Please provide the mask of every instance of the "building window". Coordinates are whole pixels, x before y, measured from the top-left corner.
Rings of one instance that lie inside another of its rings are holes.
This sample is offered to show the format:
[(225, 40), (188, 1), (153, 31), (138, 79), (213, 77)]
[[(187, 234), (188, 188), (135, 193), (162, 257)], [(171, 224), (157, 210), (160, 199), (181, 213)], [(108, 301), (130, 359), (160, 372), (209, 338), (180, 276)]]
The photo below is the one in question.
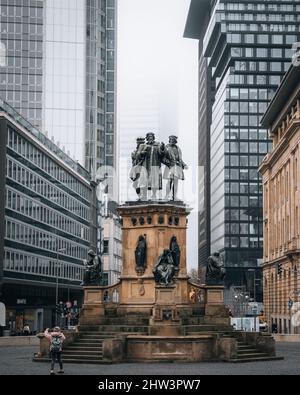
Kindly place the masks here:
[(4, 43), (0, 42), (0, 67), (6, 67), (6, 47)]
[(108, 254), (109, 252), (109, 240), (104, 240), (103, 243), (103, 254)]

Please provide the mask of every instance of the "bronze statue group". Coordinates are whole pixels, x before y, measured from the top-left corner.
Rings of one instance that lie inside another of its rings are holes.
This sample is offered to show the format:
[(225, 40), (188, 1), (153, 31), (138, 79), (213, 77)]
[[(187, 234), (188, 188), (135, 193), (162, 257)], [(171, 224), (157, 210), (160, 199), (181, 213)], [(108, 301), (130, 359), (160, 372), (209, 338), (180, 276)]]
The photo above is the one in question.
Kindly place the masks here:
[[(133, 182), (133, 186), (135, 189), (139, 200), (148, 200), (148, 191), (152, 191), (149, 200), (157, 200), (157, 191), (162, 191), (162, 179), (167, 180), (165, 200), (177, 200), (178, 180), (184, 180), (184, 174), (183, 170), (187, 169), (187, 165), (183, 162), (181, 149), (177, 146), (177, 137), (173, 135), (169, 137), (169, 144), (160, 143), (155, 141), (155, 133), (147, 133), (146, 138), (138, 137), (136, 150), (132, 154), (132, 167), (130, 173), (130, 177)], [(165, 165), (164, 173), (162, 175), (162, 165)]]

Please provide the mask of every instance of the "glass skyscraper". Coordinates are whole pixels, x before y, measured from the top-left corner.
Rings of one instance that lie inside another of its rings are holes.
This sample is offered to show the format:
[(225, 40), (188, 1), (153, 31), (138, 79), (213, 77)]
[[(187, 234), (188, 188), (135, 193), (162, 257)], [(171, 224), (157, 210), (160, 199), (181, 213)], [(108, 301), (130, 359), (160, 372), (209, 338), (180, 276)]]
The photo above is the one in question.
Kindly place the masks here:
[[(204, 135), (205, 139), (199, 138), (199, 152), (207, 150), (203, 143), (209, 145), (209, 151), (206, 151), (205, 168), (210, 170), (209, 176), (204, 184), (203, 193), (209, 192), (209, 209), (204, 214), (209, 225), (210, 239), (203, 240), (207, 253), (221, 252), (227, 269), (227, 286), (246, 286), (253, 298), (257, 285), (256, 296), (260, 296), (261, 290), (260, 283), (254, 284), (259, 274), (259, 266), (262, 258), (263, 235), (262, 212), (262, 188), (258, 165), (271, 147), (266, 130), (260, 126), (260, 120), (282, 77), (291, 63), (292, 44), (300, 39), (300, 19), (299, 15), (300, 1), (273, 0), (269, 1), (240, 1), (220, 0), (216, 1), (192, 0), (185, 32), (186, 37), (196, 38), (201, 41), (199, 55), (200, 66), (205, 61), (206, 80), (204, 84), (210, 95), (200, 95), (199, 108), (207, 107), (211, 113), (211, 120), (206, 113), (210, 124), (199, 123), (199, 136)], [(205, 265), (205, 260), (201, 259), (200, 265)], [(258, 272), (257, 276), (253, 275), (253, 270)]]
[(116, 108), (116, 30), (117, 0), (0, 0), (0, 97), (11, 105), (35, 126), (59, 142), (61, 146), (90, 171), (93, 176), (101, 165), (116, 166), (115, 112)]

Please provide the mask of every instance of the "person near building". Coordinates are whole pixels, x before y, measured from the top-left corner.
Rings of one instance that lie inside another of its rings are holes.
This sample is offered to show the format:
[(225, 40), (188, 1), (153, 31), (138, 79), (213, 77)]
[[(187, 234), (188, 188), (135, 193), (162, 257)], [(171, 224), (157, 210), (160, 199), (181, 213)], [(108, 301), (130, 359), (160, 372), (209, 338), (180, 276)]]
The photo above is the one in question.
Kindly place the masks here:
[(23, 328), (23, 333), (25, 336), (30, 335), (31, 331), (30, 333), (30, 328), (28, 324), (25, 324)]
[(50, 374), (53, 375), (55, 374), (54, 371), (55, 362), (57, 361), (59, 365), (60, 369), (58, 372), (60, 374), (64, 373), (62, 359), (61, 360), (63, 340), (64, 341), (65, 340), (65, 336), (64, 335), (61, 331), (60, 327), (56, 326), (50, 333), (49, 328), (46, 329), (44, 333), (45, 337), (50, 340), (50, 349), (51, 363), (51, 367)]

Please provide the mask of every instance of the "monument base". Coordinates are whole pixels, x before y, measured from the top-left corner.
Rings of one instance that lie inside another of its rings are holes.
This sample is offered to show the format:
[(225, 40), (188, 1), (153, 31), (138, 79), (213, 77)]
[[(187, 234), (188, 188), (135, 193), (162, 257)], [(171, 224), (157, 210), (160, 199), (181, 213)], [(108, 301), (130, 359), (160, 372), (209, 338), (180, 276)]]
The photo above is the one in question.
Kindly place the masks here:
[[(123, 242), (123, 269), (119, 284), (107, 287), (96, 287), (92, 286), (84, 288), (84, 305), (81, 313), (79, 329), (83, 347), (88, 341), (95, 346), (95, 350), (85, 351), (88, 361), (93, 360), (99, 349), (103, 350), (102, 357), (106, 362), (137, 361), (205, 361), (228, 360), (236, 358), (238, 341), (231, 326), (228, 312), (224, 305), (224, 287), (220, 285), (210, 285), (202, 286), (189, 282), (186, 267), (186, 234), (188, 209), (182, 202), (132, 202), (118, 208), (118, 212), (122, 218)], [(139, 245), (141, 239), (145, 247)], [(262, 342), (260, 337), (256, 343)]]

